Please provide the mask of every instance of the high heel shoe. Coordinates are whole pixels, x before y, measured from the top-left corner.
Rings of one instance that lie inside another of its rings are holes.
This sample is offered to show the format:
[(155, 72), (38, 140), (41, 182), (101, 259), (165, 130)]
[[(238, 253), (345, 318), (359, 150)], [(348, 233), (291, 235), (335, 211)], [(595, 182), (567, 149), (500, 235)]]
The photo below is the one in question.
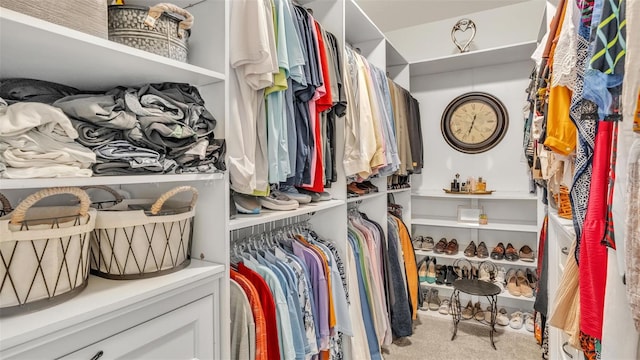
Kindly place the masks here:
[(437, 281), (436, 280), (436, 258), (434, 257), (429, 260), (427, 266), (427, 270), (425, 280), (427, 283), (432, 284)]
[(454, 266), (448, 265), (450, 266), (447, 266), (446, 279), (446, 281), (445, 285), (450, 286), (452, 286), (456, 279), (457, 281), (458, 277), (456, 270), (452, 267)]
[(444, 285), (446, 281), (447, 266), (443, 265), (437, 265), (436, 268), (436, 278), (435, 280), (436, 284), (440, 285)]

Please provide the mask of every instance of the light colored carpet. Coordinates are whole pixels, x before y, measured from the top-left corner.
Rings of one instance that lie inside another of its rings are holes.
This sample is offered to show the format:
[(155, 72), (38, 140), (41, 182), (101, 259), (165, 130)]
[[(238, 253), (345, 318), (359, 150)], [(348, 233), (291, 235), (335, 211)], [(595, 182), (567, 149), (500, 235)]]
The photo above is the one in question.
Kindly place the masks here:
[(497, 331), (494, 335), (494, 340), (497, 350), (492, 349), (489, 334), (489, 327), (474, 321), (464, 321), (459, 324), (456, 338), (452, 342), (451, 338), (453, 331), (453, 322), (449, 319), (431, 317), (421, 310), (419, 316), (421, 323), (415, 329), (414, 334), (409, 339), (412, 344), (405, 346), (400, 346), (393, 344), (388, 348), (388, 352), (383, 355), (386, 360), (447, 359), (455, 360), (459, 359), (490, 360), (526, 360), (541, 359), (542, 352), (532, 333), (525, 334), (507, 330), (500, 326), (495, 327)]

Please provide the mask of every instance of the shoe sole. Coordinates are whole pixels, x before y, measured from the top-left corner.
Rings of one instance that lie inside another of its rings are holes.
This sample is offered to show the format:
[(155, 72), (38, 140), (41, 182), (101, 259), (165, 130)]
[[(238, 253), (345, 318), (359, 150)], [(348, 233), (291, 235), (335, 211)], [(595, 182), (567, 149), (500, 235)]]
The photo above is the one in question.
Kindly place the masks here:
[(263, 200), (261, 203), (262, 207), (273, 210), (278, 210), (282, 211), (293, 210), (298, 209), (299, 205), (296, 201), (295, 205), (293, 204), (277, 204)]
[(237, 213), (242, 214), (255, 215), (260, 214), (260, 208), (251, 209), (247, 209), (241, 206), (237, 203), (236, 204), (236, 209)]

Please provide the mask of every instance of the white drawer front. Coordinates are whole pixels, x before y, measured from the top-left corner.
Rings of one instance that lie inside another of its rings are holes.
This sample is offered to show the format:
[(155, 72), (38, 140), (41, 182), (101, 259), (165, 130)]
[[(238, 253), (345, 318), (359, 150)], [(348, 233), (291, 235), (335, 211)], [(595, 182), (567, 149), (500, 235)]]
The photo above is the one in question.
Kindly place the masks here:
[(213, 296), (208, 296), (148, 321), (63, 357), (63, 359), (192, 359), (212, 359), (214, 352), (214, 335), (213, 320), (214, 301)]

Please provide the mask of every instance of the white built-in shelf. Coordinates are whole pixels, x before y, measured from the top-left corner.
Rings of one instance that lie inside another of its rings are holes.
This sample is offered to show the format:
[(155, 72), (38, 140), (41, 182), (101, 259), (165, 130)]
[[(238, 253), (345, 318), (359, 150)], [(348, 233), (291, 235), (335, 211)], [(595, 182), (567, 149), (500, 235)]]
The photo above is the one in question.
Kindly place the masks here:
[(223, 73), (171, 59), (61, 26), (1, 7), (0, 15), (0, 78), (24, 77), (50, 81), (75, 87), (82, 90), (106, 90), (116, 86), (139, 85), (158, 82), (183, 82), (198, 86), (224, 81), (225, 77)]
[(492, 194), (485, 195), (469, 194), (449, 194), (440, 189), (441, 190), (425, 190), (421, 191), (417, 190), (411, 193), (412, 197), (418, 198), (422, 197), (429, 198), (440, 198), (453, 199), (457, 198), (462, 199), (470, 199), (493, 200), (527, 200), (536, 201), (537, 199), (536, 195), (525, 192), (494, 191)]
[(0, 179), (0, 190), (36, 188), (41, 188), (63, 186), (107, 185), (146, 184), (157, 183), (180, 182), (207, 181), (211, 181), (224, 179), (224, 173), (211, 173), (209, 174), (171, 174), (149, 175), (111, 176), (103, 176), (67, 178), (41, 178), (19, 179)]
[(439, 216), (431, 216), (427, 217), (425, 216), (413, 215), (411, 222), (414, 225), (437, 226), (441, 227), (462, 228), (485, 230), (515, 231), (520, 232), (529, 232), (536, 233), (538, 229), (535, 222), (512, 221), (506, 220), (495, 220), (489, 219), (489, 223), (486, 225), (481, 225), (470, 223), (460, 223), (455, 218)]
[[(506, 289), (501, 293), (496, 296), (500, 298), (516, 300), (526, 302), (535, 302), (535, 297), (530, 298), (522, 296), (513, 296)], [(440, 290), (453, 291), (455, 287), (444, 285), (445, 284), (440, 285), (435, 283), (431, 284), (424, 282), (420, 282), (421, 286), (432, 287)]]
[(564, 231), (568, 238), (575, 238), (575, 229), (572, 220), (566, 219), (559, 216), (556, 209), (552, 209), (550, 208), (548, 212), (550, 221), (551, 221), (559, 225), (558, 227)]
[(404, 66), (409, 65), (407, 61), (391, 43), (387, 39), (386, 44), (386, 66), (389, 67), (400, 66)]
[(417, 76), (448, 72), (501, 64), (520, 61), (529, 60), (537, 45), (536, 41), (529, 41), (493, 48), (473, 51), (417, 61), (410, 63), (410, 72), (412, 77)]
[(167, 293), (191, 283), (216, 275), (223, 277), (225, 269), (224, 265), (210, 263), (192, 259), (188, 267), (172, 273), (146, 279), (130, 280), (110, 280), (90, 275), (87, 281), (87, 287), (74, 297), (61, 303), (45, 309), (28, 313), (0, 318), (0, 326), (2, 333), (0, 340), (0, 348), (6, 349), (36, 339), (44, 334), (49, 334), (88, 320), (108, 315), (127, 306), (142, 300)]
[(356, 2), (355, 0), (345, 0), (345, 19), (347, 20), (345, 23), (345, 34), (347, 43), (354, 44), (374, 40), (381, 40), (386, 38), (382, 32), (374, 23)]
[(309, 214), (343, 205), (345, 204), (345, 200), (329, 200), (327, 201), (322, 201), (305, 205), (301, 205), (298, 209), (286, 211), (279, 211), (262, 209), (260, 214), (253, 215), (239, 214), (233, 219), (229, 220), (229, 230), (235, 230), (285, 219), (301, 215)]
[(489, 258), (482, 259), (477, 257), (471, 257), (471, 258), (464, 256), (464, 252), (460, 251), (456, 254), (452, 255), (444, 254), (439, 254), (432, 251), (428, 251), (415, 249), (416, 255), (427, 256), (439, 258), (444, 258), (454, 260), (461, 259), (465, 259), (471, 262), (476, 262), (489, 261), (495, 264), (504, 265), (512, 267), (526, 267), (533, 268), (537, 267), (537, 262), (527, 262), (519, 260), (515, 261), (511, 261), (504, 259), (500, 260), (496, 260), (489, 257)]
[(380, 197), (386, 195), (386, 193), (382, 192), (373, 192), (375, 193), (371, 193), (355, 197), (351, 197), (347, 199), (347, 203), (351, 203), (360, 201), (364, 201)]
[(387, 193), (401, 193), (410, 192), (411, 190), (411, 188), (403, 188), (399, 189), (389, 189), (388, 188)]
[[(526, 330), (524, 326), (519, 329), (515, 329), (509, 326), (501, 326), (496, 324), (495, 328), (496, 332), (493, 336), (499, 336), (503, 331), (511, 333), (515, 332), (520, 334), (533, 336), (533, 333)], [(447, 315), (439, 313), (438, 311), (418, 309), (418, 313), (429, 318), (451, 321), (453, 322), (452, 315), (448, 314)], [(488, 324), (485, 322), (480, 322), (474, 319), (472, 320), (462, 320), (461, 323), (468, 324), (474, 324), (478, 326), (485, 326), (488, 332)], [(486, 309), (487, 304), (483, 304), (483, 310), (487, 310)], [(464, 308), (467, 304), (460, 304)], [(428, 323), (425, 324), (428, 326)], [(423, 322), (423, 326), (425, 325)]]

